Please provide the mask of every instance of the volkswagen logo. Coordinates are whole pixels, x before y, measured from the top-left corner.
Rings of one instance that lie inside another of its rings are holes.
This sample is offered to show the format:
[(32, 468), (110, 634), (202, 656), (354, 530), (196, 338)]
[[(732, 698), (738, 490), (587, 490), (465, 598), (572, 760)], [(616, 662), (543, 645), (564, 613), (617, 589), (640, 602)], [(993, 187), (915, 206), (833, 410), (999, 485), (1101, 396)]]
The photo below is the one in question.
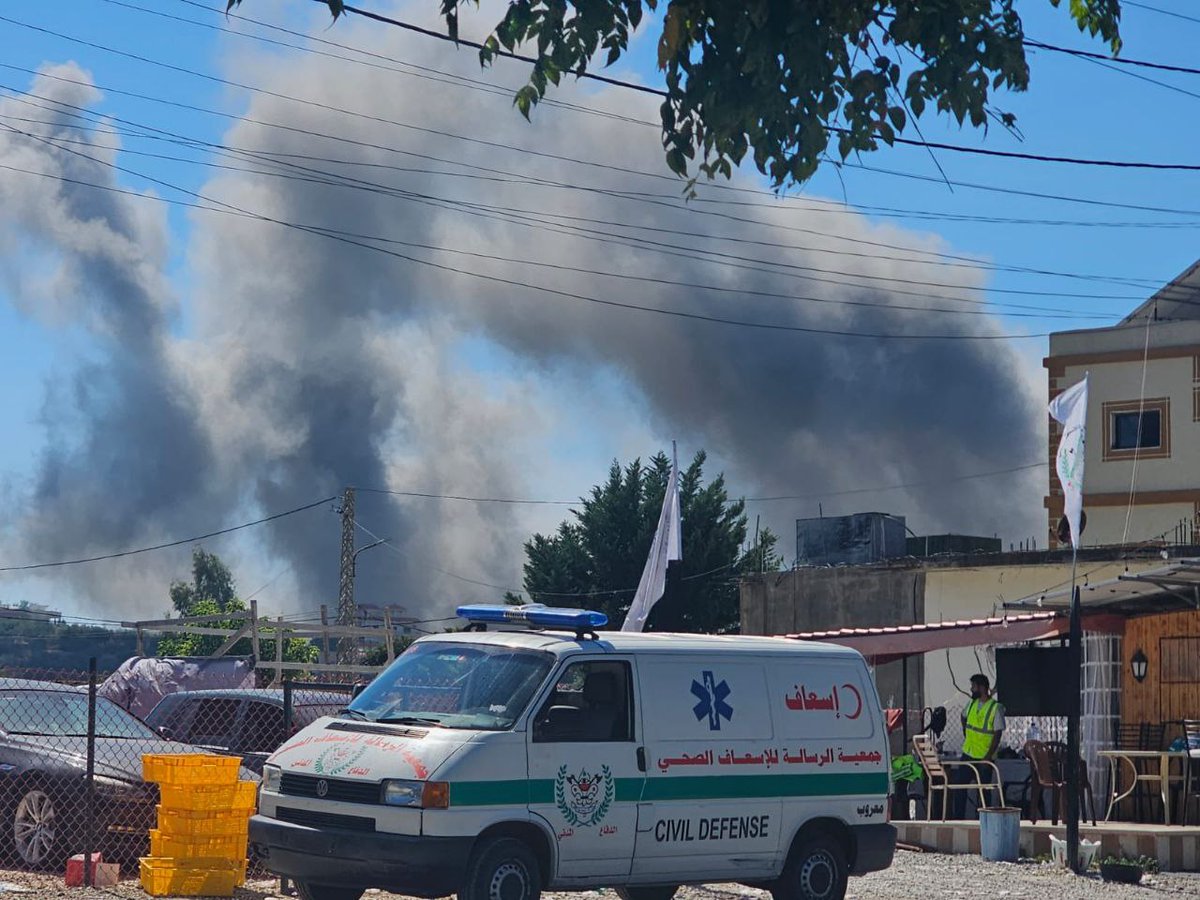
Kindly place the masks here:
[(317, 782), (316, 789), (316, 793), (318, 797), (323, 798), (327, 796), (329, 788), (329, 784), (326, 780), (322, 779)]

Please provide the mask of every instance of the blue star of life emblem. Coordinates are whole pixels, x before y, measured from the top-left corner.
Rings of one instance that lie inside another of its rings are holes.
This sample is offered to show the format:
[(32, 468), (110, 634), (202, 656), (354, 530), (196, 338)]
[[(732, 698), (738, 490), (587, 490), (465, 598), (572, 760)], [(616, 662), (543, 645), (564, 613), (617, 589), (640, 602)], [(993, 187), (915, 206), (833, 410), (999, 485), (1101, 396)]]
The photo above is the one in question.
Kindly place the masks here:
[(734, 711), (726, 700), (732, 691), (726, 681), (722, 680), (717, 683), (712, 671), (703, 671), (702, 682), (692, 681), (691, 692), (699, 701), (692, 709), (697, 721), (707, 718), (709, 730), (720, 730), (722, 718), (730, 722)]

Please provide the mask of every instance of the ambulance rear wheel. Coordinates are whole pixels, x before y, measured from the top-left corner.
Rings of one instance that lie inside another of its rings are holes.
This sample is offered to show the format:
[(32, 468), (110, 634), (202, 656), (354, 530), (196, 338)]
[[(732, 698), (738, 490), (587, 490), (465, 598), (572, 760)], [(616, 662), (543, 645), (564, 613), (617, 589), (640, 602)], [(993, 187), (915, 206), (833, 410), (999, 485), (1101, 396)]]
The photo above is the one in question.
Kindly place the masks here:
[(678, 886), (650, 886), (648, 887), (620, 887), (615, 891), (620, 900), (672, 900), (678, 890)]
[(839, 841), (827, 835), (816, 835), (806, 839), (795, 848), (779, 879), (770, 889), (774, 900), (843, 900), (847, 889), (848, 871), (845, 849)]
[(356, 888), (318, 884), (306, 881), (295, 881), (295, 889), (301, 900), (360, 900), (364, 892), (363, 888)]
[(527, 845), (518, 839), (507, 837), (496, 837), (482, 840), (468, 862), (464, 886), (458, 895), (459, 900), (539, 900), (542, 887), (541, 873), (537, 857)]

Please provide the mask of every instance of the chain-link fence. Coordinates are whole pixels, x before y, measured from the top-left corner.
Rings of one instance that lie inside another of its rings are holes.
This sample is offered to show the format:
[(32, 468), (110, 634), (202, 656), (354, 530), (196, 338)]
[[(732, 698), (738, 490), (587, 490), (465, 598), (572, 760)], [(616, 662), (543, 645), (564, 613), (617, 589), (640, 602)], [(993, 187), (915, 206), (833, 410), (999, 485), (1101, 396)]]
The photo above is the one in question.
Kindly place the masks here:
[(89, 851), (102, 852), (109, 860), (132, 860), (148, 852), (148, 832), (154, 824), (158, 790), (141, 779), (142, 754), (172, 750), (152, 729), (111, 702), (95, 696), (95, 673), (81, 685), (78, 672), (39, 672), (40, 679), (0, 676), (0, 865), (61, 871), (69, 855)]
[(335, 714), (353, 699), (356, 683), (285, 681), (282, 687), (187, 691), (166, 694), (143, 721), (96, 692), (96, 672), (39, 671), (35, 672), (0, 671), (0, 867), (40, 869), (61, 872), (70, 856), (98, 851), (106, 861), (121, 862), (124, 874), (135, 874), (137, 858), (150, 854), (150, 833), (158, 821), (159, 788), (143, 780), (143, 757), (148, 754), (211, 753), (241, 757), (241, 779), (255, 781), (266, 758), (296, 732), (325, 715)]

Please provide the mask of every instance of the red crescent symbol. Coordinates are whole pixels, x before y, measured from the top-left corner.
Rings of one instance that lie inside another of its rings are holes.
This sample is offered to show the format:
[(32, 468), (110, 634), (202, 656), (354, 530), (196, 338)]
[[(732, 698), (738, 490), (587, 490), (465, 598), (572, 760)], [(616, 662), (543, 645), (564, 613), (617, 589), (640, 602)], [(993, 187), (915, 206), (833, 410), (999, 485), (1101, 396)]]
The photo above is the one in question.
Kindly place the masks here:
[(846, 716), (847, 719), (853, 720), (857, 719), (861, 715), (863, 706), (861, 696), (858, 690), (852, 684), (844, 684), (843, 687), (850, 691), (856, 697), (857, 705), (856, 711), (852, 715), (848, 714)]

